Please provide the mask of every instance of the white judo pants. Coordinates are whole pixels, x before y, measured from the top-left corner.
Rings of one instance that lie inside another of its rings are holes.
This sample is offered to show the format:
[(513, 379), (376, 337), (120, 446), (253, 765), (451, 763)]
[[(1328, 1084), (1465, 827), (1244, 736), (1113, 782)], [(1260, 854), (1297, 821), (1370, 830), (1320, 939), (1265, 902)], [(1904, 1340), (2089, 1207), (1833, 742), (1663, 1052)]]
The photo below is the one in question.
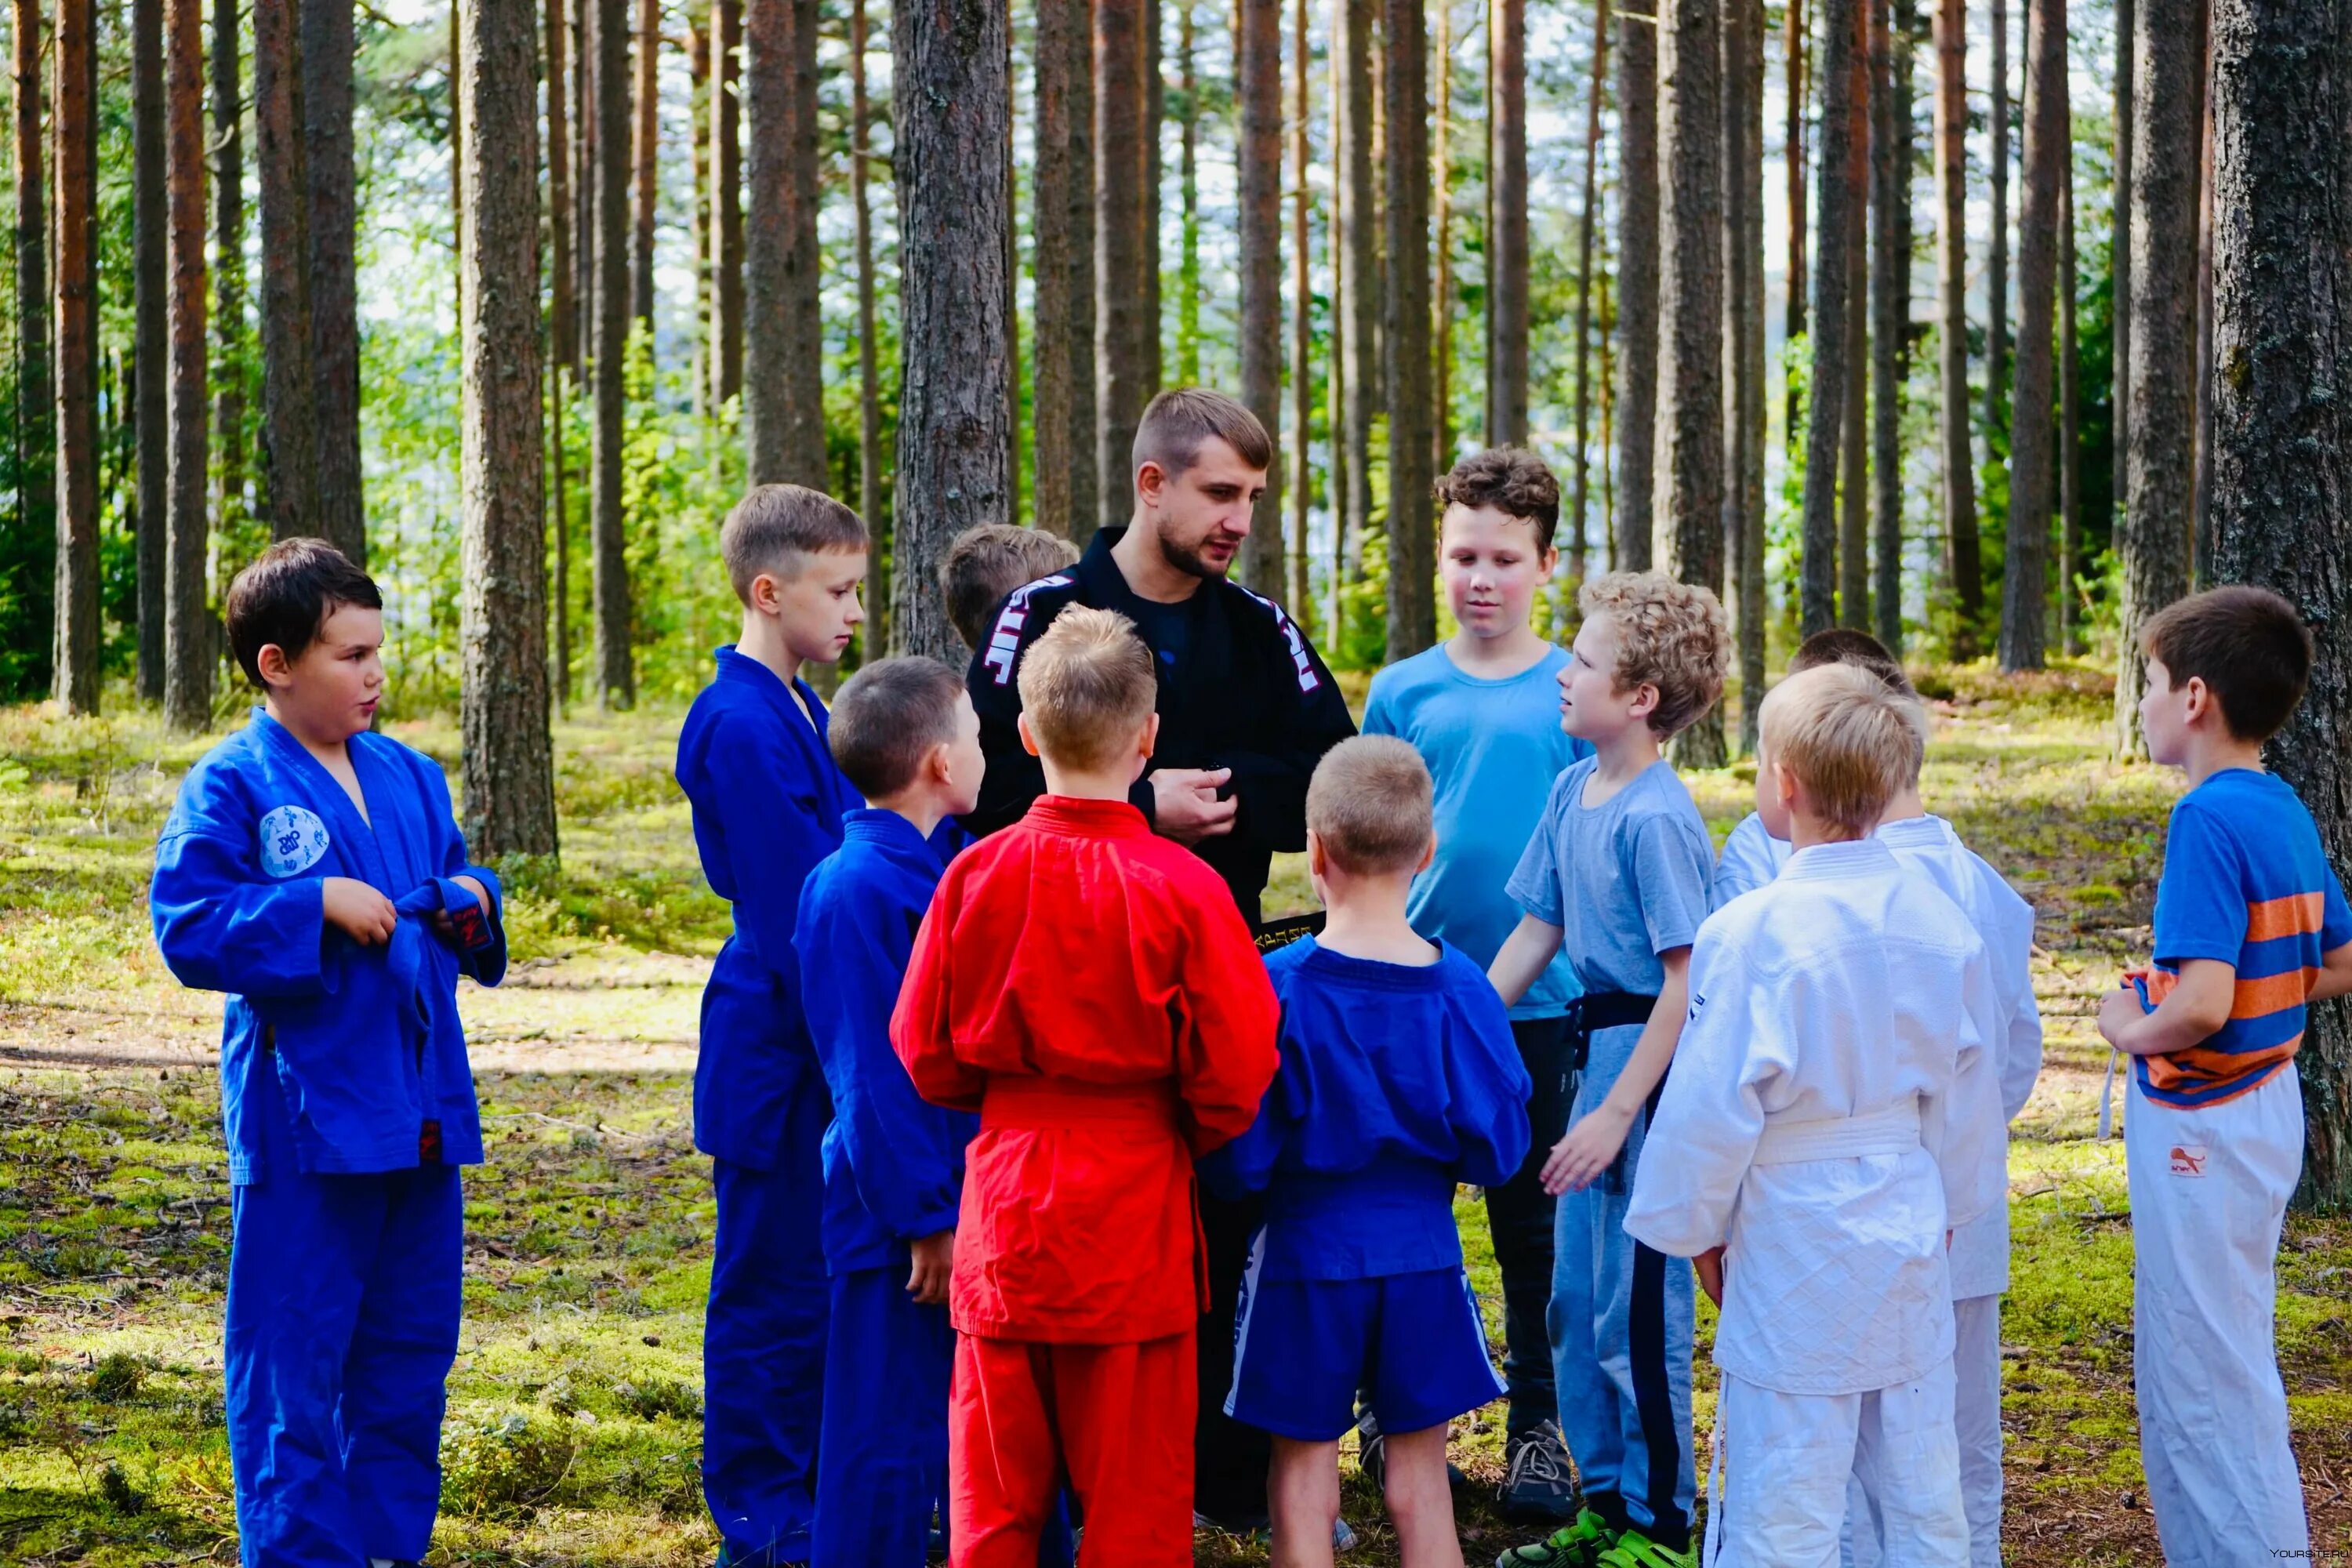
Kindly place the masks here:
[(1830, 1568), (1839, 1561), (1850, 1478), (1861, 1474), (1875, 1501), (1888, 1568), (1968, 1568), (1970, 1539), (1961, 1498), (1959, 1459), (1954, 1423), (1954, 1370), (1948, 1359), (1915, 1383), (1853, 1395), (1801, 1395), (1765, 1389), (1727, 1373), (1722, 1379), (1725, 1484), (1717, 1563), (1728, 1568)]
[(2215, 1107), (2184, 1110), (2148, 1100), (2134, 1081), (2127, 1102), (2125, 1138), (2135, 1246), (2135, 1378), (2144, 1468), (2165, 1559), (2171, 1568), (2240, 1568), (2307, 1555), (2308, 1527), (2274, 1345), (2275, 1262), (2286, 1205), (2298, 1178), (2305, 1136), (2298, 1078), (2291, 1066), (2257, 1089)]
[[(1969, 1568), (2000, 1568), (2003, 1434), (2000, 1420), (2000, 1294), (1988, 1294), (1955, 1301), (1954, 1406), (1961, 1493), (1969, 1538)], [(1884, 1545), (1883, 1508), (1874, 1489), (1876, 1479), (1857, 1468), (1850, 1483), (1843, 1564), (1847, 1568), (1882, 1568), (1888, 1560)]]

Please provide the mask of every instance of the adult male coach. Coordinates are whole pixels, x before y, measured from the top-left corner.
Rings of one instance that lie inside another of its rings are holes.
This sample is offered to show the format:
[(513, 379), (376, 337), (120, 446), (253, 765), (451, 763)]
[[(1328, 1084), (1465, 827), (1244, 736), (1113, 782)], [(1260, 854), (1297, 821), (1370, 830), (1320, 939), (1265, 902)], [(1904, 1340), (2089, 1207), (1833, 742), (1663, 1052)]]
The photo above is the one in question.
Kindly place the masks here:
[[(987, 763), (980, 804), (964, 826), (981, 836), (1015, 822), (1045, 788), (1041, 763), (1019, 742), (1017, 667), (1027, 647), (1067, 605), (1112, 609), (1132, 620), (1156, 658), (1160, 726), (1152, 763), (1129, 796), (1158, 833), (1190, 847), (1224, 879), (1243, 916), (1256, 929), (1273, 853), (1305, 848), (1305, 799), (1310, 775), (1324, 752), (1356, 731), (1343, 698), (1315, 649), (1281, 606), (1229, 581), (1227, 574), (1251, 528), (1253, 509), (1265, 488), (1273, 445), (1260, 421), (1237, 401), (1210, 390), (1163, 391), (1145, 410), (1133, 447), (1134, 507), (1128, 527), (1100, 531), (1077, 565), (1014, 590), (999, 608), (967, 677)], [(1264, 1521), (1268, 1438), (1222, 1415), (1232, 1373), (1234, 1314), (1257, 1205), (1222, 1204), (1202, 1195), (1212, 1299), (1198, 1338), (1200, 1402), (1195, 1441), (1195, 1508), (1222, 1525), (1252, 1525)]]

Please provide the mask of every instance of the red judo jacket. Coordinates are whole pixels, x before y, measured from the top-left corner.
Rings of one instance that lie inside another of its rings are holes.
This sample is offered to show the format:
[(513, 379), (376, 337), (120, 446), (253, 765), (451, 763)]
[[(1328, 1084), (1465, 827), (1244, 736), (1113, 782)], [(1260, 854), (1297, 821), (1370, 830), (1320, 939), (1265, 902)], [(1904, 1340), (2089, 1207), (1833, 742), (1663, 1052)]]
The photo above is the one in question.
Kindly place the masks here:
[(1077, 1343), (1141, 1342), (1190, 1330), (1206, 1304), (1192, 1161), (1249, 1128), (1276, 1066), (1277, 1004), (1248, 931), (1219, 875), (1180, 846), (1157, 837), (1129, 803), (1046, 795), (1016, 824), (971, 847), (949, 868), (919, 931), (890, 1033), (918, 1091), (934, 1104), (980, 1111), (982, 1128), (969, 1151), (950, 1303), (957, 1330), (987, 1338)]

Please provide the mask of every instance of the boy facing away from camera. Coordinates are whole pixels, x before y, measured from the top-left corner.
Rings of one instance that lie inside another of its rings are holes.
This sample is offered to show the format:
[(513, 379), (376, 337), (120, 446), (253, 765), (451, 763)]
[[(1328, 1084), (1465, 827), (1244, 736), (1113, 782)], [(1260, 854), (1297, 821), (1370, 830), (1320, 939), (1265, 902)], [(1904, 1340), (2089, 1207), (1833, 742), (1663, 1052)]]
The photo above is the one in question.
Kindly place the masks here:
[(498, 878), (468, 861), (440, 764), (372, 729), (383, 684), (382, 599), (373, 580), (321, 540), (278, 542), (231, 584), (226, 629), (238, 665), (266, 696), (244, 730), (213, 748), (187, 774), (158, 842), (150, 899), (153, 930), (165, 960), (183, 984), (227, 993), (220, 1074), (232, 1198), (223, 1395), (243, 1561), (250, 1565), (414, 1563), (425, 1556), (437, 1509), (439, 1432), (461, 1323), (462, 1205), (458, 1167), (484, 1160), (478, 1106), (455, 994), (459, 974), (495, 985), (507, 966)]
[[(1538, 457), (1519, 448), (1496, 448), (1465, 458), (1441, 483), (1440, 575), (1459, 629), (1450, 640), (1381, 670), (1371, 680), (1364, 732), (1401, 737), (1419, 752), (1433, 780), (1435, 858), (1413, 880), (1407, 915), (1421, 936), (1449, 945), (1482, 969), (1491, 963), (1519, 917), (1504, 888), (1540, 819), (1552, 780), (1592, 748), (1560, 727), (1557, 678), (1569, 658), (1529, 624), (1535, 592), (1557, 565), (1558, 481)], [(1556, 1202), (1539, 1180), (1543, 1157), (1567, 1127), (1567, 1012), (1578, 988), (1573, 964), (1558, 955), (1508, 1013), (1517, 1049), (1530, 1079), (1531, 1145), (1521, 1168), (1483, 1192), (1505, 1300), (1505, 1375), (1509, 1391), (1503, 1507), (1511, 1515), (1549, 1521), (1572, 1515), (1573, 1479), (1559, 1430), (1545, 1315), (1551, 1289)]]
[(1072, 605), (1026, 651), (1019, 665), (1021, 742), (1041, 759), (1048, 789), (1016, 823), (967, 849), (948, 870), (919, 935), (890, 1031), (896, 1050), (926, 1100), (981, 1116), (967, 1163), (949, 1297), (957, 1342), (950, 1427), (950, 1554), (956, 1568), (1033, 1568), (1059, 1484), (1066, 1479), (1086, 1520), (1081, 1564), (1182, 1568), (1191, 1563), (1195, 1330), (1204, 1302), (1193, 1160), (1249, 1128), (1276, 1066), (1276, 1005), (1245, 924), (1218, 874), (1181, 846), (1156, 836), (1128, 794), (1150, 757), (1158, 727), (1151, 654), (1122, 616)]
[(2266, 589), (2232, 585), (2179, 600), (2151, 619), (2141, 635), (2148, 683), (2138, 710), (2152, 760), (2184, 771), (2190, 787), (2173, 807), (2154, 915), (2153, 963), (2104, 999), (2097, 1024), (2113, 1047), (2135, 1059), (2124, 1131), (2135, 1243), (2135, 1371), (2143, 1462), (2165, 1558), (2175, 1564), (2212, 1565), (2309, 1555), (2309, 1532), (2274, 1346), (2275, 1263), (2286, 1204), (2299, 1178), (2305, 1128), (2294, 1055), (2305, 1031), (2307, 1004), (2352, 992), (2352, 915), (2308, 810), (2287, 784), (2263, 768), (2263, 745), (2291, 719), (2309, 677), (2313, 642), (2292, 605)]
[(1614, 1545), (1638, 1568), (1677, 1561), (1686, 1549), (1696, 1486), (1689, 1426), (1695, 1294), (1690, 1268), (1630, 1238), (1622, 1227), (1628, 1191), (1646, 1142), (1646, 1128), (1684, 1020), (1689, 947), (1708, 910), (1713, 845), (1696, 804), (1659, 749), (1718, 700), (1728, 657), (1725, 616), (1713, 594), (1657, 573), (1608, 574), (1587, 584), (1580, 596), (1584, 620), (1559, 680), (1562, 728), (1596, 748), (1559, 777), (1507, 890), (1523, 915), (1489, 970), (1505, 1004), (1519, 1001), (1564, 946), (1584, 991), (1571, 1011), (1570, 1054), (1583, 1068), (1570, 1127), (1547, 1157), (1541, 1178), (1559, 1201), (1549, 1325), (1562, 1428), (1584, 1484), (1585, 1508), (1549, 1540), (1506, 1552), (1506, 1568), (1584, 1568)]
[(1452, 1207), (1456, 1183), (1500, 1184), (1527, 1154), (1528, 1084), (1503, 1010), (1481, 968), (1455, 947), (1418, 936), (1407, 917), (1409, 889), (1433, 856), (1430, 775), (1415, 752), (1396, 738), (1366, 736), (1341, 742), (1319, 762), (1307, 796), (1309, 872), (1328, 912), (1325, 931), (1281, 948), (1266, 961), (1282, 1009), (1281, 1066), (1253, 1128), (1211, 1161), (1206, 1179), (1231, 1193), (1266, 1192), (1265, 1225), (1255, 1237), (1237, 1320), (1235, 1370), (1224, 1413), (1275, 1436), (1269, 1485), (1274, 1563), (1283, 1568), (1328, 1568), (1339, 1504), (1338, 1447), (1364, 1394), (1384, 1442), (1383, 1487), (1407, 1568), (1462, 1568), (1444, 1457), (1448, 1422), (1504, 1393), (1492, 1367)]
[(1918, 759), (1923, 739), (1913, 706), (1864, 669), (1831, 666), (1784, 679), (1761, 708), (1758, 809), (1796, 851), (1778, 879), (1718, 910), (1700, 931), (1691, 961), (1689, 1017), (1624, 1221), (1628, 1233), (1664, 1254), (1697, 1258), (1701, 1280), (1722, 1310), (1713, 1357), (1723, 1371), (1718, 1454), (1729, 1488), (1710, 1513), (1710, 1536), (1740, 1568), (1809, 1568), (1836, 1561), (1852, 1473), (1870, 1476), (1890, 1563), (1963, 1568), (1969, 1552), (1953, 1416), (1953, 1318), (1947, 1252), (1951, 1231), (2005, 1200), (2005, 1174), (1997, 1161), (1999, 1017), (1990, 956), (1965, 912), (1873, 835), (1880, 816)]
[(951, 542), (938, 569), (939, 585), (950, 622), (968, 648), (976, 654), (987, 637), (995, 612), (1013, 590), (1076, 565), (1080, 553), (1071, 542), (1038, 529), (1002, 523), (981, 523), (961, 531)]

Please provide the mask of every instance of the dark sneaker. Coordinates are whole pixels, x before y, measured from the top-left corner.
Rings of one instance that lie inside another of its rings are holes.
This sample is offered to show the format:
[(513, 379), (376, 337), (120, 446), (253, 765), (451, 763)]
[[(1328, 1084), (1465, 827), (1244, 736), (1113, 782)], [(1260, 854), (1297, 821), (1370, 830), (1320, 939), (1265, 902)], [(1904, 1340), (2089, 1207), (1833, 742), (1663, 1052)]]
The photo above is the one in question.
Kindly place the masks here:
[(1566, 1522), (1575, 1520), (1579, 1509), (1571, 1460), (1557, 1424), (1549, 1421), (1508, 1444), (1507, 1474), (1498, 1497), (1507, 1518)]
[[(1374, 1415), (1368, 1413), (1360, 1418), (1358, 1429), (1360, 1442), (1359, 1458), (1360, 1473), (1374, 1488), (1385, 1489), (1384, 1439)], [(1447, 1466), (1449, 1489), (1457, 1504), (1469, 1496), (1470, 1485), (1467, 1475), (1449, 1459)]]
[(1611, 1530), (1600, 1515), (1588, 1509), (1580, 1511), (1573, 1522), (1552, 1533), (1545, 1542), (1507, 1549), (1496, 1561), (1496, 1568), (1601, 1568), (1605, 1555), (1617, 1544), (1617, 1532)]

